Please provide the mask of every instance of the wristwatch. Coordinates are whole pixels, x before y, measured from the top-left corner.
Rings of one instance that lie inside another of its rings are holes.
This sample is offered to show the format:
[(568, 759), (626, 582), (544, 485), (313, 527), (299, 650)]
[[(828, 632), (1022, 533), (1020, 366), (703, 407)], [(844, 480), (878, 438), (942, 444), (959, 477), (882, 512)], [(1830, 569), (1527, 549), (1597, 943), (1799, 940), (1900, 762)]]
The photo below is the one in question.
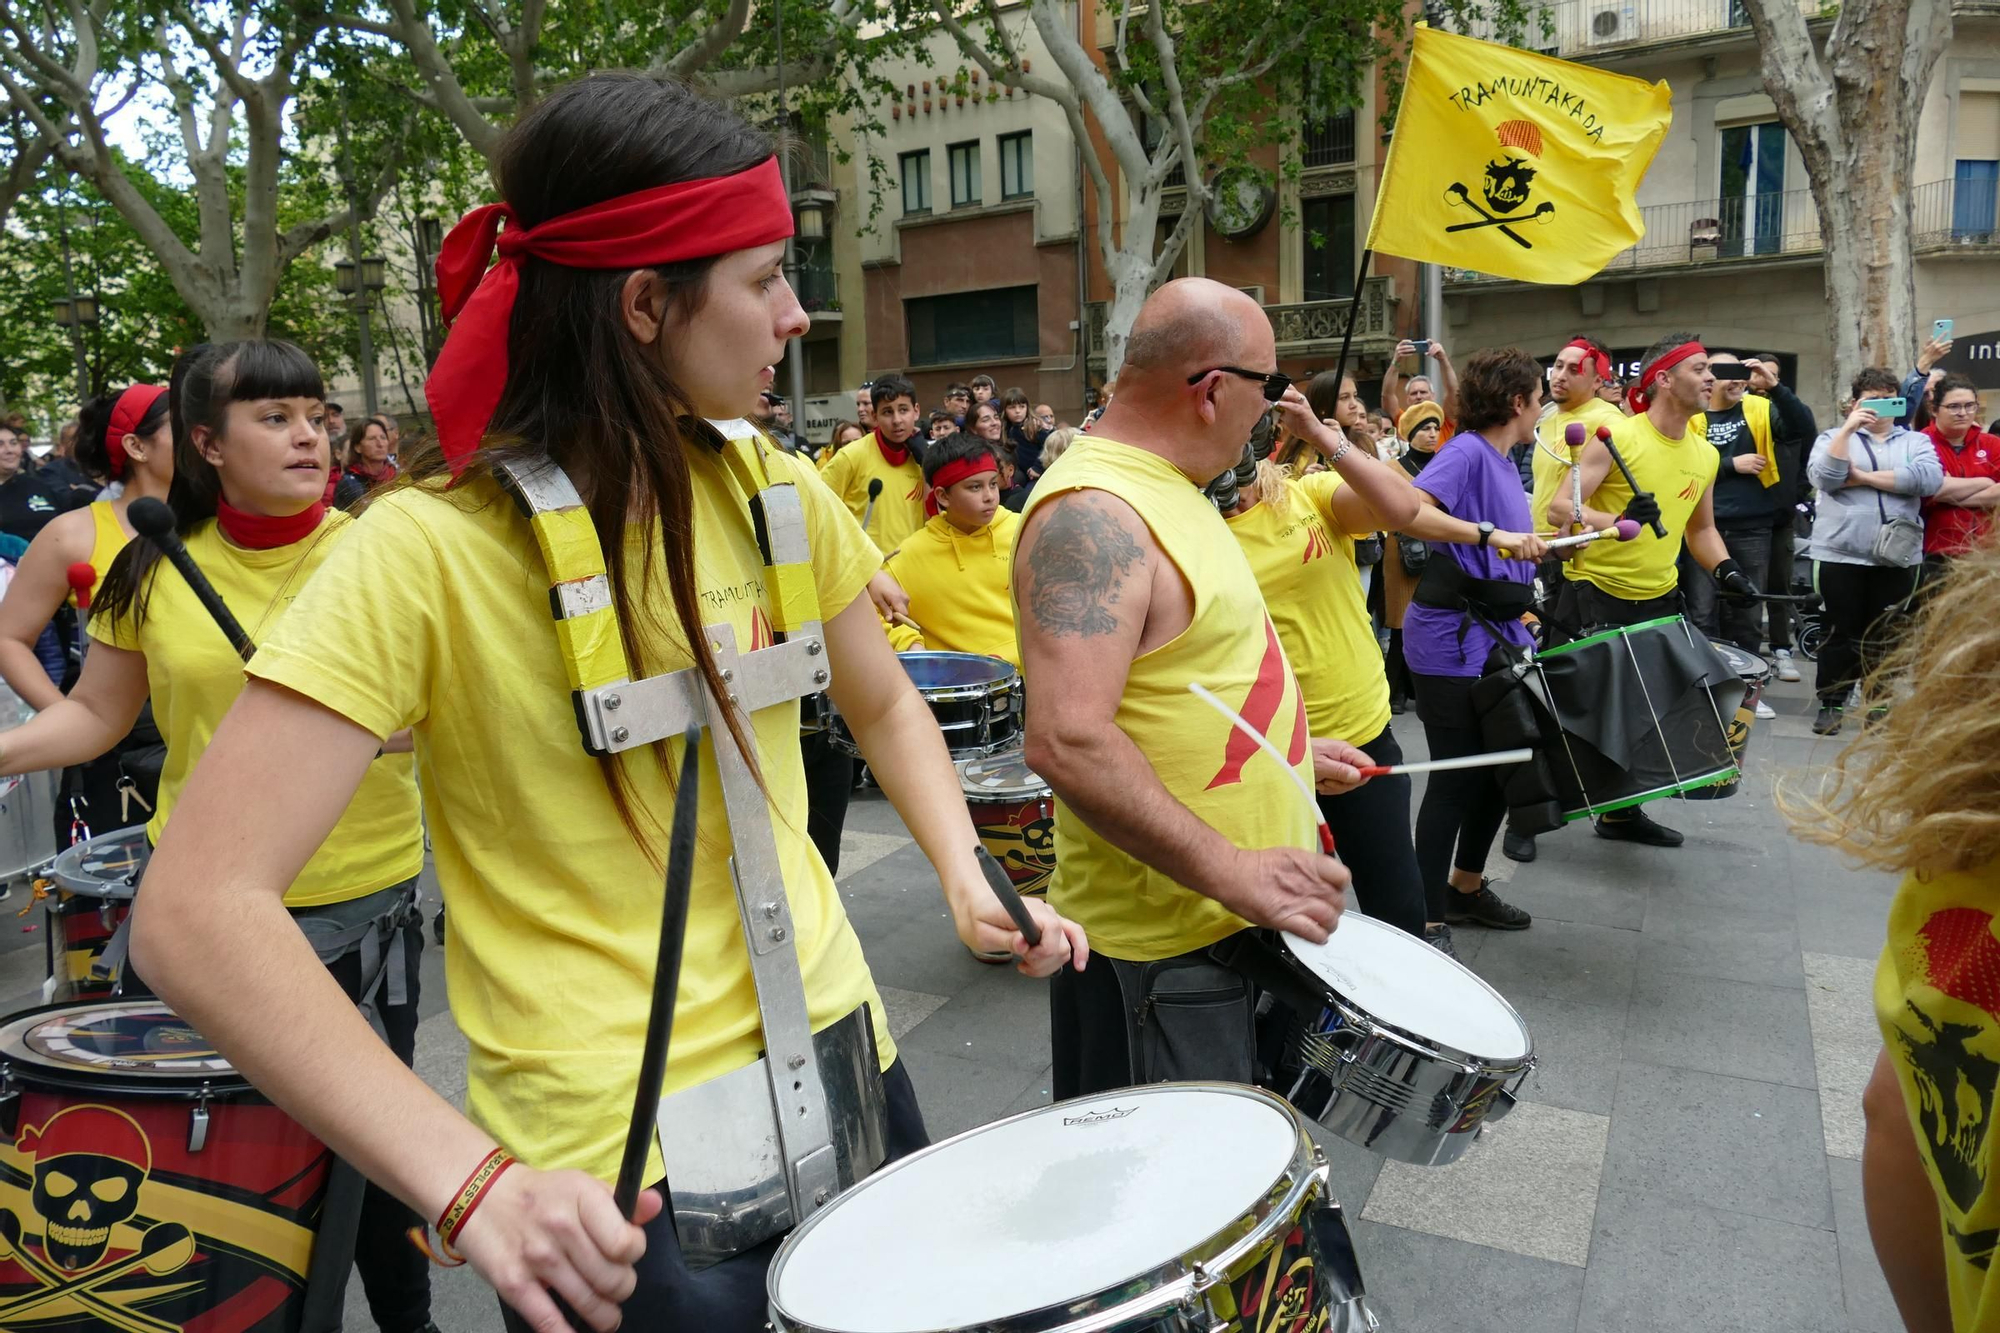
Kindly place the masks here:
[(1489, 521), (1482, 521), (1477, 526), (1479, 534), (1478, 546), (1483, 549), (1487, 546), (1496, 529), (1495, 525)]

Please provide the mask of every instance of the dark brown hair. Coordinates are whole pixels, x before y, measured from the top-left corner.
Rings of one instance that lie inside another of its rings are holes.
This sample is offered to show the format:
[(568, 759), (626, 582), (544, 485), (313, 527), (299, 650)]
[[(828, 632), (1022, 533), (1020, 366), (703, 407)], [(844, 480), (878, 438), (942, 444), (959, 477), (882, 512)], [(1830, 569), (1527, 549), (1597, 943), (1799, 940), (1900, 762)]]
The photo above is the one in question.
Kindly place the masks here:
[(1879, 366), (1869, 366), (1857, 371), (1850, 383), (1851, 394), (1858, 400), (1868, 395), (1870, 391), (1877, 391), (1885, 395), (1894, 395), (1900, 393), (1901, 381), (1895, 370)]
[[(635, 342), (620, 314), (620, 291), (632, 270), (573, 269), (530, 256), (523, 265), (508, 340), (509, 373), (484, 442), (460, 481), (490, 473), (493, 464), (507, 458), (549, 459), (562, 467), (578, 488), (603, 550), (627, 659), (643, 674), (647, 625), (665, 630), (651, 604), (652, 553), (658, 543), (676, 631), (714, 698), (728, 697), (703, 627), (696, 578), (691, 450), (711, 448), (712, 437), (659, 346)], [(631, 73), (604, 73), (577, 80), (553, 92), (511, 128), (500, 151), (501, 193), (523, 229), (613, 198), (674, 183), (739, 173), (773, 156), (773, 141), (725, 107), (669, 79)], [(700, 311), (716, 257), (649, 268), (666, 289), (669, 318), (690, 319)], [(601, 763), (614, 802), (628, 831), (657, 862), (661, 814), (635, 810), (619, 758), (607, 755)], [(449, 471), (433, 445), (411, 464), (412, 481), (437, 481)], [(736, 713), (725, 721), (739, 748), (755, 762), (755, 749)], [(627, 530), (636, 525), (641, 537), (636, 569), (628, 559)], [(666, 743), (653, 745), (653, 759), (671, 784)]]
[[(93, 478), (109, 479), (112, 443), (106, 439), (112, 413), (123, 390), (91, 399), (80, 409), (78, 430), (72, 453), (77, 464)], [(169, 410), (168, 396), (162, 395), (155, 400), (130, 433), (143, 437), (151, 434), (167, 421)]]
[[(166, 502), (174, 513), (176, 530), (184, 539), (200, 523), (215, 517), (222, 488), (220, 474), (195, 445), (194, 428), (198, 426), (220, 435), (231, 403), (274, 398), (324, 398), (324, 382), (312, 357), (291, 342), (249, 340), (217, 345), (198, 344), (182, 352), (172, 369), (167, 400), (172, 430), (175, 470)], [(113, 561), (92, 601), (92, 614), (118, 619), (130, 616), (134, 628), (143, 623), (150, 598), (149, 573), (164, 554), (150, 538), (140, 536), (129, 542)]]
[(1516, 346), (1477, 351), (1468, 361), (1460, 377), (1458, 426), (1461, 431), (1483, 431), (1505, 423), (1516, 415), (1515, 398), (1531, 403), (1543, 382), (1542, 366), (1528, 353)]

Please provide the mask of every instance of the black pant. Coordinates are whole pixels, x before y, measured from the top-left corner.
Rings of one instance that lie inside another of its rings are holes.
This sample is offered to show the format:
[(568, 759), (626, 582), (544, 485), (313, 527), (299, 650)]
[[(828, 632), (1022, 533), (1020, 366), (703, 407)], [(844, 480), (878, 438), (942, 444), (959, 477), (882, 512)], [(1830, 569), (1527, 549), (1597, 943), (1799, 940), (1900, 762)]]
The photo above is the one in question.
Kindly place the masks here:
[(1683, 549), (1676, 561), (1678, 587), (1686, 618), (1704, 634), (1711, 638), (1719, 637), (1718, 602), (1716, 585), (1712, 577), (1689, 552)]
[[(1786, 592), (1785, 584), (1772, 585), (1769, 581), (1774, 532), (1769, 526), (1722, 529), (1720, 534), (1731, 557), (1760, 592)], [(1754, 655), (1760, 653), (1764, 635), (1760, 622), (1767, 604), (1771, 609), (1775, 620), (1779, 604), (1718, 598), (1718, 637)], [(1702, 577), (1713, 585), (1713, 577), (1703, 572)], [(1773, 647), (1777, 644), (1774, 630)]]
[[(1431, 772), (1415, 825), (1415, 851), (1430, 920), (1442, 922), (1450, 893), (1449, 874), (1453, 868), (1477, 875), (1483, 871), (1490, 848), (1508, 812), (1500, 776), (1508, 769), (1482, 767)], [(1447, 759), (1482, 753), (1487, 750), (1470, 698), (1474, 679), (1416, 674), (1418, 714), (1424, 725), (1431, 759)]]
[(1891, 648), (1917, 584), (1919, 566), (1901, 568), (1815, 561), (1815, 583), (1824, 605), (1829, 627), (1817, 661), (1816, 692), (1822, 705), (1844, 706), (1849, 690), (1877, 667)]
[[(1782, 521), (1773, 525), (1769, 532), (1770, 541), (1762, 587), (1765, 592), (1784, 594), (1791, 593), (1795, 566), (1794, 533), (1791, 512), (1788, 508)], [(1793, 613), (1790, 604), (1782, 602), (1765, 603), (1768, 642), (1773, 653), (1781, 649), (1790, 650), (1792, 646), (1791, 623)]]
[(1215, 960), (1217, 951), (1229, 949), (1254, 932), (1245, 931), (1214, 946), (1143, 963), (1093, 953), (1087, 971), (1067, 967), (1050, 979), (1051, 1089), (1056, 1102), (1151, 1082), (1183, 1080), (1253, 1083), (1258, 1081), (1257, 988), (1243, 972)]
[(1638, 600), (1628, 599), (1604, 591), (1592, 584), (1578, 579), (1565, 582), (1558, 605), (1558, 619), (1563, 629), (1573, 637), (1582, 637), (1593, 630), (1610, 626), (1628, 626), (1683, 613), (1683, 602), (1679, 592), (1670, 592), (1660, 597)]
[[(624, 1329), (681, 1333), (761, 1333), (769, 1326), (765, 1275), (784, 1237), (780, 1236), (696, 1273), (684, 1264), (670, 1206), (645, 1227), (647, 1247), (637, 1267), (638, 1285), (622, 1307)], [(900, 1058), (882, 1075), (887, 1107), (887, 1157), (891, 1162), (928, 1146), (929, 1141), (913, 1085)], [(511, 1308), (502, 1307), (508, 1333), (528, 1333), (529, 1327)], [(580, 1331), (589, 1327), (565, 1309), (571, 1328)]]
[[(1385, 658), (1385, 668), (1391, 697), (1408, 699), (1414, 691), (1404, 651), (1403, 630), (1391, 628)], [(1361, 746), (1365, 750), (1369, 747)]]
[[(1421, 938), (1426, 916), (1424, 885), (1409, 834), (1411, 781), (1408, 776), (1376, 777), (1357, 789), (1341, 795), (1318, 795), (1317, 802), (1334, 836), (1339, 855), (1352, 871), (1355, 904), (1370, 916)], [(1391, 730), (1385, 728), (1376, 738), (1356, 743), (1376, 764), (1395, 765), (1405, 758)]]
[(833, 876), (837, 878), (842, 832), (854, 782), (854, 759), (831, 746), (827, 732), (802, 734), (801, 747), (808, 798), (808, 834)]
[[(383, 1333), (406, 1333), (423, 1327), (430, 1319), (430, 1262), (410, 1242), (406, 1233), (423, 1222), (407, 1205), (371, 1182), (365, 1188), (355, 1246), (355, 1266), (362, 1280), (372, 1319)], [(417, 1027), (423, 933), (420, 920), (397, 932), (399, 939), (388, 946), (403, 948), (408, 981), (406, 1004), (389, 1005), (386, 981), (375, 996), (390, 1048), (406, 1066), (413, 1067)], [(356, 949), (328, 964), (328, 970), (351, 999), (359, 1000), (363, 983), (361, 954)]]

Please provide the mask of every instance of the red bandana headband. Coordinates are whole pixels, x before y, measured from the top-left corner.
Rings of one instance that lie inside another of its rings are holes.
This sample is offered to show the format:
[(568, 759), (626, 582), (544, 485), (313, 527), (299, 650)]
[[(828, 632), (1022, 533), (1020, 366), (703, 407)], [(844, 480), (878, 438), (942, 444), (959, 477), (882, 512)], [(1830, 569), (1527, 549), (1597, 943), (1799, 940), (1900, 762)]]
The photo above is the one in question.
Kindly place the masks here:
[(1593, 364), (1600, 379), (1607, 380), (1612, 377), (1612, 367), (1610, 359), (1606, 353), (1592, 345), (1584, 339), (1577, 338), (1566, 344), (1564, 351), (1574, 348), (1585, 352), (1585, 361)]
[(1652, 398), (1650, 387), (1653, 375), (1667, 370), (1694, 355), (1705, 355), (1705, 347), (1698, 341), (1690, 341), (1674, 348), (1644, 367), (1638, 378), (1627, 390), (1627, 400), (1637, 414), (1649, 409)]
[(108, 458), (108, 472), (111, 480), (122, 480), (129, 459), (121, 442), (126, 434), (136, 434), (138, 426), (159, 399), (169, 392), (165, 387), (145, 384), (134, 384), (122, 392), (113, 407), (106, 429), (104, 442)]
[[(792, 215), (775, 156), (737, 174), (667, 185), (616, 197), (520, 230), (508, 204), (491, 204), (470, 211), (445, 238), (436, 265), (441, 307), (451, 332), (425, 386), (442, 450), (456, 475), (481, 444), (507, 378), (508, 335), (523, 262), (530, 257), (571, 268), (606, 270), (645, 268), (707, 258), (784, 239), (794, 234)], [(496, 249), (500, 262), (487, 269)]]

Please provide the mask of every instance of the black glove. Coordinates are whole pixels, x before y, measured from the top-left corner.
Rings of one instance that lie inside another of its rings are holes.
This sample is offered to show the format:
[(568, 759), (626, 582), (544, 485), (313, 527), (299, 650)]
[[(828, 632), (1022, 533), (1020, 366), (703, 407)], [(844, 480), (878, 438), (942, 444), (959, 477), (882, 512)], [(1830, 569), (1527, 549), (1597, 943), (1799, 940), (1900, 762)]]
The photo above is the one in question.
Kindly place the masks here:
[(1631, 519), (1644, 527), (1660, 520), (1662, 511), (1652, 492), (1639, 491), (1634, 494), (1623, 511), (1620, 517)]
[(1758, 596), (1758, 588), (1733, 559), (1724, 559), (1712, 572), (1718, 586), (1719, 595), (1733, 602), (1745, 602), (1753, 600)]

